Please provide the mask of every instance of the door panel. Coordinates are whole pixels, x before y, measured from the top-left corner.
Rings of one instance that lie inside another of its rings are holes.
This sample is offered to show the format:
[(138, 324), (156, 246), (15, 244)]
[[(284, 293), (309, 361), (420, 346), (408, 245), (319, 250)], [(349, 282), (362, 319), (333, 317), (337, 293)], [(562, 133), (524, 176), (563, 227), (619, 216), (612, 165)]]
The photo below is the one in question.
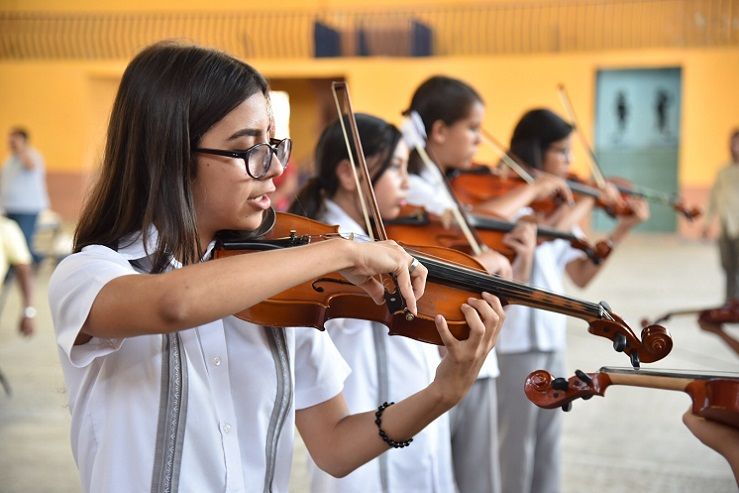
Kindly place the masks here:
[[(596, 114), (596, 154), (605, 175), (626, 178), (641, 186), (672, 194), (677, 192), (681, 89), (681, 73), (679, 68), (626, 70), (604, 70), (598, 72)], [(676, 230), (676, 215), (668, 206), (651, 202), (652, 218), (637, 229), (643, 231), (672, 232)], [(610, 230), (614, 221), (599, 211), (594, 213), (593, 227), (598, 230)]]

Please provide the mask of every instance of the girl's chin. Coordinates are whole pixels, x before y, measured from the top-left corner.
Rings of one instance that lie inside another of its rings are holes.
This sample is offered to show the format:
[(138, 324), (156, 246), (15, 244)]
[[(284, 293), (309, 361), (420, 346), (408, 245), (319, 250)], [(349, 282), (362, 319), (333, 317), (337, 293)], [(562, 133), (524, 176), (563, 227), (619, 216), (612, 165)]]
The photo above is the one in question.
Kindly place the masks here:
[(400, 216), (401, 208), (401, 206), (397, 206), (392, 208), (392, 210), (388, 211), (387, 212), (382, 214), (382, 217), (384, 221), (392, 221), (396, 219)]
[(242, 231), (253, 231), (259, 228), (262, 223), (263, 211), (253, 212), (246, 218), (242, 222), (241, 220), (238, 229)]

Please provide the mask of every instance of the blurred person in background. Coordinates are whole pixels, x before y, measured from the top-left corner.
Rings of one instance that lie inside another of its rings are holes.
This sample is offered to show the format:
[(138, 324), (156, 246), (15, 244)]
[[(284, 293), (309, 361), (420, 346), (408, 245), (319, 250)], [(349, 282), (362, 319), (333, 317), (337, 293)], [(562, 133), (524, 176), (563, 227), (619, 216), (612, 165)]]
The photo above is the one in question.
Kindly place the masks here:
[(4, 277), (10, 266), (14, 267), (20, 289), (23, 308), (21, 314), (18, 327), (20, 333), (25, 336), (31, 336), (34, 331), (34, 325), (36, 310), (33, 305), (33, 284), (31, 266), (32, 258), (23, 235), (17, 224), (9, 219), (0, 216), (0, 278)]
[(16, 126), (10, 131), (8, 141), (11, 156), (4, 162), (0, 179), (0, 205), (8, 218), (16, 222), (20, 227), (31, 252), (34, 266), (39, 264), (41, 257), (33, 251), (33, 241), (39, 213), (50, 206), (46, 188), (44, 159), (40, 153), (29, 144), (29, 135), (27, 130)]
[(710, 230), (717, 216), (719, 220), (720, 228), (718, 243), (722, 267), (725, 272), (726, 282), (725, 300), (728, 304), (732, 300), (739, 298), (739, 138), (739, 127), (732, 132), (730, 139), (730, 149), (731, 159), (725, 166), (721, 168), (711, 189), (709, 201), (703, 231), (703, 238), (710, 238)]

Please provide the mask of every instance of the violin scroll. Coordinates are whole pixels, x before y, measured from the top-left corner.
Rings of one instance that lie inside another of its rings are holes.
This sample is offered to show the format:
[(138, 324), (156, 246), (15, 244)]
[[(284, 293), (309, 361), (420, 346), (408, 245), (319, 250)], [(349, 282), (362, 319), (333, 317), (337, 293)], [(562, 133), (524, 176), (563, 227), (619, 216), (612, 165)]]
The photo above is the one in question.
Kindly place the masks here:
[(649, 325), (641, 331), (641, 341), (622, 319), (608, 310), (608, 317), (594, 320), (590, 322), (589, 332), (609, 339), (613, 342), (613, 346), (616, 351), (625, 353), (631, 358), (631, 363), (634, 368), (639, 368), (641, 362), (648, 363), (658, 361), (669, 354), (673, 346), (671, 335), (667, 329), (659, 325)]
[(698, 217), (702, 216), (702, 211), (699, 207), (695, 206), (691, 208), (686, 206), (680, 202), (675, 202), (673, 205), (673, 209), (679, 213), (689, 221), (692, 221)]
[(583, 239), (582, 239), (576, 237), (571, 240), (571, 246), (584, 252), (587, 256), (595, 265), (599, 265), (608, 258), (613, 249), (613, 243), (609, 240), (600, 240), (593, 246)]
[(524, 390), (527, 397), (531, 402), (540, 407), (550, 409), (560, 407), (565, 411), (570, 411), (573, 401), (579, 398), (586, 400), (595, 395), (603, 396), (606, 388), (610, 383), (607, 376), (599, 373), (589, 374), (577, 370), (575, 376), (568, 379), (556, 378), (545, 370), (536, 370), (527, 376), (524, 386)]

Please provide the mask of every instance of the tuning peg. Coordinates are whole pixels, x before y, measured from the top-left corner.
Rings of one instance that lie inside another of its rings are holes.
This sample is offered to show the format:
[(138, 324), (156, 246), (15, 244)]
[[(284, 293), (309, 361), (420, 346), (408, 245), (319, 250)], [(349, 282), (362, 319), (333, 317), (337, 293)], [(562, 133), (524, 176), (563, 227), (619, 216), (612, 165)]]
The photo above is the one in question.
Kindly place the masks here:
[(622, 334), (616, 334), (616, 335), (613, 341), (613, 347), (615, 351), (619, 352), (623, 352), (626, 348), (628, 344), (626, 337)]
[(566, 392), (569, 388), (569, 385), (567, 380), (561, 377), (560, 377), (553, 379), (551, 386), (553, 389), (562, 391)]
[(571, 401), (562, 405), (562, 410), (565, 412), (569, 412), (572, 408), (572, 403)]
[(593, 380), (589, 377), (589, 375), (579, 369), (575, 371), (575, 373), (576, 377), (584, 383), (588, 385), (592, 385), (593, 384)]
[(640, 368), (640, 362), (638, 353), (634, 352), (630, 355), (630, 357), (632, 366), (635, 370)]

